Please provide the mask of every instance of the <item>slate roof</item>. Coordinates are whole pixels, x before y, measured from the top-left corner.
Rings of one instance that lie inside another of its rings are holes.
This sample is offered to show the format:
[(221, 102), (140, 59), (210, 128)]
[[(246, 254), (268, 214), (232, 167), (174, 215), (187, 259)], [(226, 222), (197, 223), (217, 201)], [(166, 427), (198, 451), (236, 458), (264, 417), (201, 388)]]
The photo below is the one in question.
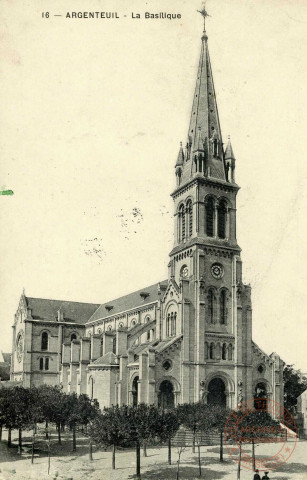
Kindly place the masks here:
[(100, 366), (109, 365), (118, 365), (118, 361), (116, 355), (112, 352), (108, 352), (103, 356), (97, 359), (93, 362), (92, 361), (91, 365), (102, 365)]
[[(121, 312), (129, 310), (158, 300), (159, 285), (166, 286), (168, 282), (167, 280), (160, 282), (155, 284), (141, 289), (119, 298), (105, 303), (100, 306), (97, 311), (93, 312), (92, 317), (88, 320), (91, 322), (99, 319), (103, 319), (112, 316)], [(144, 292), (149, 294), (146, 298), (142, 298), (140, 294)], [(112, 310), (106, 310), (108, 306), (113, 306)]]
[(40, 298), (26, 297), (28, 307), (31, 308), (33, 319), (38, 320), (56, 321), (58, 316), (58, 310), (62, 308), (64, 319), (64, 321), (73, 322), (80, 324), (85, 324), (88, 320), (98, 308), (99, 304), (84, 303), (59, 300), (43, 299)]
[(10, 365), (11, 361), (11, 355), (12, 355), (11, 353), (7, 353), (1, 352), (3, 360), (3, 362), (9, 363)]
[(159, 353), (163, 352), (162, 351), (170, 346), (178, 340), (182, 338), (184, 336), (181, 334), (169, 339), (163, 340), (157, 344), (158, 345), (154, 347), (156, 352)]

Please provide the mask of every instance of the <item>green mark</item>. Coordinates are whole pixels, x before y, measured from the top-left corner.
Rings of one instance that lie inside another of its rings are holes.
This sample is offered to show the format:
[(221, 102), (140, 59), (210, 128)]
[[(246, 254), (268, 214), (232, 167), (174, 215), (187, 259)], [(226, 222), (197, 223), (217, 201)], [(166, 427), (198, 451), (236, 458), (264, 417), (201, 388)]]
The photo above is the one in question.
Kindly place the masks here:
[(1, 190), (0, 193), (0, 195), (14, 195), (14, 192), (11, 190)]

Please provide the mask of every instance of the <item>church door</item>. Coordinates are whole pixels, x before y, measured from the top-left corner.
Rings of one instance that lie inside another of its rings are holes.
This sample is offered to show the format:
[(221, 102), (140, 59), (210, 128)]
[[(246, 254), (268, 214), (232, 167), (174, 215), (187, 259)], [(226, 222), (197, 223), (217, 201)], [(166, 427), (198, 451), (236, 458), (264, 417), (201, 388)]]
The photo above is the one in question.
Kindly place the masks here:
[(173, 386), (171, 382), (167, 380), (164, 380), (160, 385), (158, 400), (158, 406), (164, 409), (174, 408), (174, 397)]
[(208, 388), (208, 392), (207, 403), (210, 405), (219, 405), (225, 407), (226, 407), (226, 403), (225, 384), (222, 379), (218, 378), (213, 378), (209, 383)]

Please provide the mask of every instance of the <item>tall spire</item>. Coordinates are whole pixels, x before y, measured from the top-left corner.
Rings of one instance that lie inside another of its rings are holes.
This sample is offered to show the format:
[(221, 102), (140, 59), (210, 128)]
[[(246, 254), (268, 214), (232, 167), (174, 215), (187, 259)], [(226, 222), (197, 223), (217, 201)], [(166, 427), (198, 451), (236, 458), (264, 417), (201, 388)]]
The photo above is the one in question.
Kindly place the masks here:
[(199, 13), (203, 16), (204, 22), (204, 30), (201, 39), (201, 50), (197, 78), (188, 133), (187, 146), (187, 160), (193, 160), (184, 173), (184, 180), (188, 181), (187, 174), (189, 170), (189, 177), (200, 174), (224, 181), (226, 180), (226, 175), (224, 161), (222, 137), (221, 132), (211, 66), (208, 47), (208, 38), (205, 27), (206, 18), (209, 16), (204, 6)]

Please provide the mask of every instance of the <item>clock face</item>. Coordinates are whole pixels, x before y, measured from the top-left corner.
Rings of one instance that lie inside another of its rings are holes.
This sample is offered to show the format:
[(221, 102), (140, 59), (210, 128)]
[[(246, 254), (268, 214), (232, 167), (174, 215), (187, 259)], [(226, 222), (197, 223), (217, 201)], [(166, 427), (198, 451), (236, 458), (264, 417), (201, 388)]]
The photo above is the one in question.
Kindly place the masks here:
[(16, 350), (17, 352), (17, 358), (18, 362), (21, 362), (22, 358), (23, 350), (23, 335), (20, 333), (19, 332), (17, 339), (17, 346)]
[(211, 273), (214, 278), (219, 279), (223, 277), (224, 273), (224, 269), (222, 265), (218, 263), (214, 263), (211, 267)]
[(181, 271), (181, 275), (183, 278), (187, 278), (189, 274), (189, 271), (187, 266), (186, 266), (184, 267), (183, 267)]

